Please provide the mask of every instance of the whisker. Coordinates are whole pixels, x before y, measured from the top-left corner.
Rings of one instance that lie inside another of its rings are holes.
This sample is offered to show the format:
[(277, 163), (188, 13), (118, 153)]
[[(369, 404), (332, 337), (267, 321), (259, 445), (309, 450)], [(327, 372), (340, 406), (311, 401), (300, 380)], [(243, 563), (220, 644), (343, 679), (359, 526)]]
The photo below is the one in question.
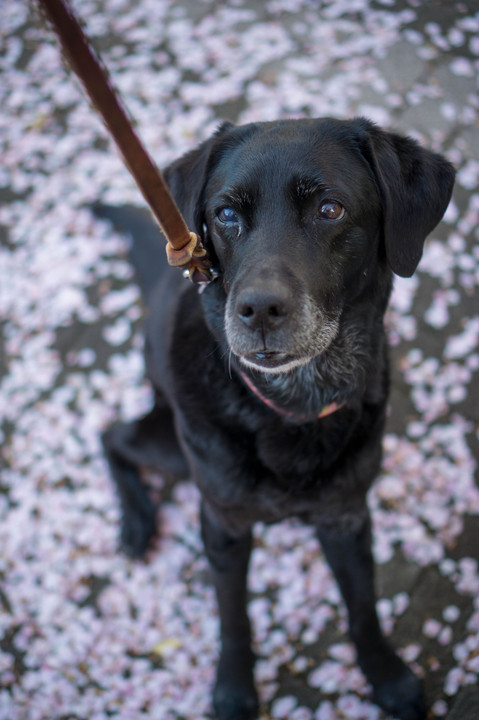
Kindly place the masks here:
[[(222, 361), (224, 359), (227, 357), (228, 374), (231, 380), (232, 378), (232, 354), (233, 356), (232, 350), (228, 347), (226, 350), (222, 351), (221, 356)], [(212, 354), (214, 353), (210, 353), (210, 355)]]

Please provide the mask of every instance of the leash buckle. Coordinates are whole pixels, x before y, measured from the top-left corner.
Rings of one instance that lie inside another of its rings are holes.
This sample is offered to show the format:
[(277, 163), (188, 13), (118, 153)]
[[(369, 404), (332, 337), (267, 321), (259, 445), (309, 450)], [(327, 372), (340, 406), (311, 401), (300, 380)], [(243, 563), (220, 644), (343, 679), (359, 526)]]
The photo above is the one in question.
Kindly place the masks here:
[(203, 268), (194, 267), (191, 269), (188, 268), (183, 271), (183, 277), (191, 281), (193, 284), (198, 285), (198, 290), (200, 295), (210, 283), (219, 277), (219, 272), (212, 268)]

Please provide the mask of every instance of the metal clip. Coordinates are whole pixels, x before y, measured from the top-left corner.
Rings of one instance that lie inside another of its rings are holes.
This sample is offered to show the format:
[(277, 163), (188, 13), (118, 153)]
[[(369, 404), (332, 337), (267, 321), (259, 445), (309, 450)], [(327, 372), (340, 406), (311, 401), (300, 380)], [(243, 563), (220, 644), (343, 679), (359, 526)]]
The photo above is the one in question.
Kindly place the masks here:
[(183, 271), (183, 277), (189, 280), (193, 283), (198, 286), (198, 291), (200, 295), (210, 283), (219, 277), (219, 272), (212, 268), (208, 269), (207, 276), (205, 273), (194, 268), (193, 272), (188, 268)]

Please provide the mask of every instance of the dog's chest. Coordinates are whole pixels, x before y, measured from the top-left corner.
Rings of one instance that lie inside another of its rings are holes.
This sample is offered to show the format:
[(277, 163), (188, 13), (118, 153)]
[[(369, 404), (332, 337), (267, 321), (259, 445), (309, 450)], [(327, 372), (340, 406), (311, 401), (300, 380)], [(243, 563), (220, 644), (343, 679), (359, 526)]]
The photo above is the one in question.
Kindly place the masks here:
[(216, 511), (229, 527), (241, 529), (257, 522), (273, 523), (292, 516), (316, 516), (322, 504), (323, 492), (330, 486), (336, 475), (335, 461), (340, 453), (332, 438), (321, 438), (314, 429), (283, 429), (273, 422), (270, 426), (266, 423), (261, 430), (249, 438), (249, 442), (242, 441), (241, 448), (229, 468), (210, 467), (200, 486), (203, 495), (216, 507)]
[(320, 476), (331, 466), (341, 449), (342, 439), (334, 430), (331, 422), (325, 427), (326, 423), (308, 423), (298, 426), (292, 425), (286, 422), (274, 422), (266, 423), (255, 433), (255, 450), (259, 463), (276, 478), (278, 484), (287, 486), (301, 478), (302, 484), (308, 485), (319, 480)]

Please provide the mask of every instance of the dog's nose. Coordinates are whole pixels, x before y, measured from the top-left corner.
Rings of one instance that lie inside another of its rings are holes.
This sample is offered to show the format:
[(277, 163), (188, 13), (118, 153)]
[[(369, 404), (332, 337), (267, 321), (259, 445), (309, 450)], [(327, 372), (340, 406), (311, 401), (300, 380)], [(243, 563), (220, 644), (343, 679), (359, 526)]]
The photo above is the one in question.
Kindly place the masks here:
[(266, 288), (256, 287), (245, 288), (240, 294), (237, 299), (236, 310), (237, 315), (245, 325), (251, 329), (256, 329), (261, 327), (265, 330), (273, 329), (281, 325), (289, 314), (291, 309), (291, 301), (286, 291), (279, 286), (271, 289)]

